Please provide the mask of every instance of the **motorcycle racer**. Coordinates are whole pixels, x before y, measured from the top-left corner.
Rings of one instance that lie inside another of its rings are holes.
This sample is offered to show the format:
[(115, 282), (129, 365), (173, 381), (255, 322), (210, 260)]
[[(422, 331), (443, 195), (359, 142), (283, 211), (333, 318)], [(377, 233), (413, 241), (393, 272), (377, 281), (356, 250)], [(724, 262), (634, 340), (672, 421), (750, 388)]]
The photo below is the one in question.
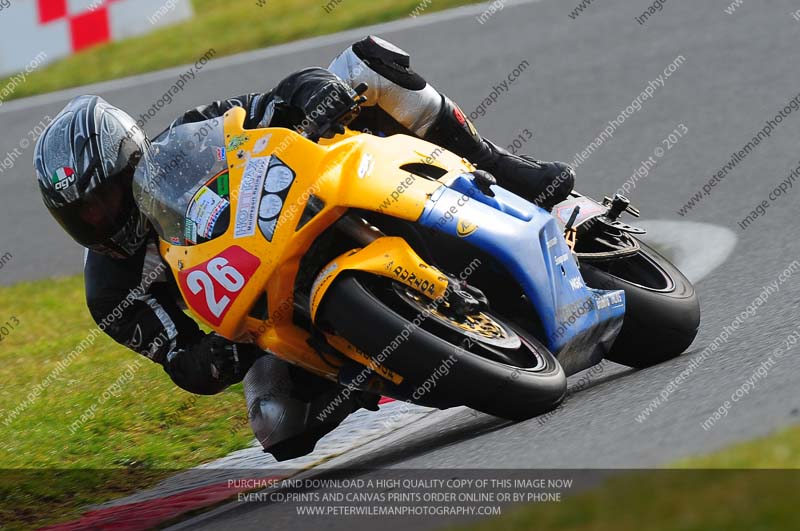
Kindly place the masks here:
[[(62, 227), (87, 250), (84, 270), (87, 304), (97, 325), (117, 342), (159, 363), (178, 386), (195, 394), (215, 394), (244, 379), (250, 426), (265, 449), (281, 461), (311, 452), (317, 441), (357, 408), (377, 409), (377, 396), (353, 392), (333, 410), (329, 407), (340, 387), (297, 368), (246, 343), (234, 343), (214, 334), (206, 334), (181, 308), (176, 284), (159, 256), (156, 235), (136, 205), (131, 185), (136, 167), (152, 145), (130, 116), (96, 96), (81, 96), (72, 100), (42, 134), (35, 148), (34, 165), (45, 205)], [(500, 185), (547, 208), (567, 197), (572, 188), (575, 174), (569, 166), (511, 154), (481, 137), (459, 107), (412, 70), (407, 52), (372, 35), (348, 47), (326, 68), (307, 68), (291, 74), (268, 93), (252, 93), (192, 109), (173, 122), (170, 128), (216, 118), (238, 105), (246, 110), (245, 128), (292, 127), (312, 138), (334, 134), (325, 127), (347, 107), (355, 96), (354, 87), (367, 83), (366, 101), (359, 116), (351, 116), (350, 128), (381, 135), (410, 134), (444, 147), (494, 175)], [(166, 131), (153, 138), (157, 144)], [(316, 413), (327, 410), (322, 421)]]

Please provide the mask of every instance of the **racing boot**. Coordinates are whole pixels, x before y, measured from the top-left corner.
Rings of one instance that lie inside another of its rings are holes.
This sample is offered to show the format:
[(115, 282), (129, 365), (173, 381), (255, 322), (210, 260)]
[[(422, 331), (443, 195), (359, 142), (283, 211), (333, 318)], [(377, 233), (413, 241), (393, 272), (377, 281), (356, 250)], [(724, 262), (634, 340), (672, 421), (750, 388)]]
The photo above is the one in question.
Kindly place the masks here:
[(544, 162), (525, 155), (518, 156), (513, 154), (480, 136), (474, 126), (457, 105), (443, 95), (442, 107), (436, 119), (422, 138), (441, 146), (467, 159), (479, 168), (493, 174), (499, 185), (524, 198), (544, 208), (550, 209), (554, 205), (566, 199), (574, 187), (575, 173), (570, 166), (561, 162)]

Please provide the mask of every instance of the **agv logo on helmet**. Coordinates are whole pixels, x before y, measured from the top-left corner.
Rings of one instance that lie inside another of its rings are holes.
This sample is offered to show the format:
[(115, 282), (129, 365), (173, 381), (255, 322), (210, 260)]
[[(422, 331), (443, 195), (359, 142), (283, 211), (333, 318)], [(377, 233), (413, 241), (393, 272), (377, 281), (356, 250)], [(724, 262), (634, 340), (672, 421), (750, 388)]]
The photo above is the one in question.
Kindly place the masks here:
[(52, 181), (56, 191), (62, 191), (66, 189), (70, 186), (75, 183), (76, 179), (74, 170), (68, 167), (64, 167), (55, 171), (52, 176)]

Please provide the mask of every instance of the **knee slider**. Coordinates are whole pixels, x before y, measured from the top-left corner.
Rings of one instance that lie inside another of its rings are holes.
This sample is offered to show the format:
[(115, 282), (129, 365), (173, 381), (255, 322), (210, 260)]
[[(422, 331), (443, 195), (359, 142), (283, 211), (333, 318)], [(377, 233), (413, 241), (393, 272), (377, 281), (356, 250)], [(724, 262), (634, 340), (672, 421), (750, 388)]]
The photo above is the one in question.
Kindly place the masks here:
[(299, 400), (284, 396), (267, 395), (259, 398), (251, 407), (249, 412), (249, 421), (254, 434), (266, 450), (273, 445), (301, 434), (307, 430), (308, 425), (306, 418), (310, 405)]

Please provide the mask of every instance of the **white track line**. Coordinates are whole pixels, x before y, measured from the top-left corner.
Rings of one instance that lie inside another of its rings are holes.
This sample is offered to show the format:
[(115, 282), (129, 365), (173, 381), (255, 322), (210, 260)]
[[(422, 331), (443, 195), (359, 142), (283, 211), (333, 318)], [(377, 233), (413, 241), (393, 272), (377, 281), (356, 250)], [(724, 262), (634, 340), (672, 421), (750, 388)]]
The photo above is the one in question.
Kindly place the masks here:
[(736, 246), (738, 239), (734, 232), (724, 227), (706, 223), (666, 220), (653, 220), (634, 223), (649, 232), (640, 239), (664, 252), (668, 259), (676, 265), (692, 283), (697, 283), (725, 262)]

